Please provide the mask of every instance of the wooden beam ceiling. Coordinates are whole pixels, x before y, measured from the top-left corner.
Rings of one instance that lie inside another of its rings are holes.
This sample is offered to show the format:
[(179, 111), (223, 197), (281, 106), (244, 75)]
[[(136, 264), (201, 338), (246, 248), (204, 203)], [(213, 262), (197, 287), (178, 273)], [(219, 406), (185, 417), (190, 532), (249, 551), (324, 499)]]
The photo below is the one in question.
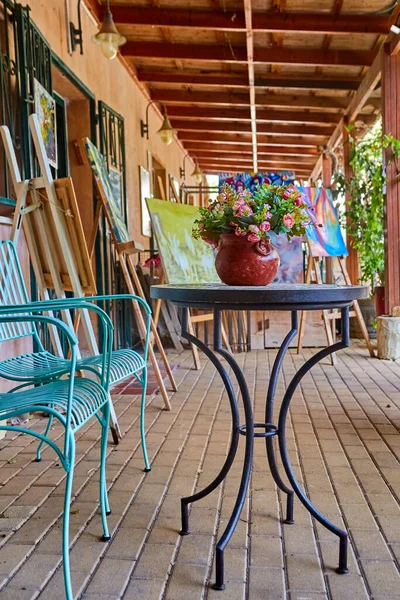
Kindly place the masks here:
[[(251, 143), (243, 144), (239, 147), (233, 144), (220, 143), (216, 144), (208, 144), (201, 142), (186, 141), (185, 144), (185, 148), (195, 154), (197, 152), (206, 152), (211, 153), (215, 152), (219, 153), (223, 152), (227, 154), (236, 154), (240, 155), (243, 152), (250, 152), (252, 147)], [(317, 147), (277, 146), (262, 144), (258, 142), (258, 155), (274, 153), (295, 156), (320, 156)]]
[[(128, 41), (121, 49), (122, 55), (134, 58), (146, 58), (180, 60), (241, 63), (247, 63), (247, 53), (246, 46), (191, 44), (160, 43), (136, 41)], [(256, 47), (254, 51), (254, 63), (269, 64), (284, 64), (318, 66), (334, 65), (345, 66), (371, 66), (377, 52), (373, 50), (330, 50), (301, 48), (297, 49)]]
[[(258, 127), (257, 131), (258, 135), (275, 135), (312, 136), (319, 136), (323, 138), (329, 138), (334, 129), (333, 125), (302, 125), (270, 123), (258, 123)], [(171, 119), (172, 126), (179, 131), (198, 131), (207, 132), (218, 131), (224, 133), (228, 132), (235, 133), (252, 133), (247, 122), (221, 121), (210, 121), (175, 119)]]
[[(340, 16), (332, 14), (297, 12), (288, 13), (272, 11), (254, 12), (253, 30), (268, 32), (298, 32), (321, 33), (336, 35), (347, 34), (388, 34), (391, 22), (388, 14), (348, 14)], [(199, 29), (207, 29), (228, 31), (246, 31), (245, 11), (218, 10), (212, 11), (169, 8), (157, 8), (119, 5), (112, 5), (113, 20), (118, 24), (127, 24), (138, 27), (142, 26)]]
[[(251, 144), (251, 134), (243, 134), (220, 132), (204, 132), (198, 131), (194, 132), (186, 131), (181, 131), (178, 137), (182, 140), (187, 148), (189, 143), (195, 145), (202, 143), (207, 147), (222, 144), (227, 148), (245, 144)], [(258, 136), (258, 147), (261, 148), (266, 145), (272, 146), (289, 147), (301, 147), (302, 150), (308, 150), (322, 145), (328, 140), (328, 136), (321, 137), (311, 136), (306, 137), (278, 135), (274, 136), (263, 134)]]
[[(171, 89), (152, 89), (152, 98), (166, 103), (181, 104), (222, 104), (238, 106), (249, 105), (249, 95), (245, 93), (233, 92), (186, 91)], [(346, 109), (349, 103), (349, 98), (346, 96), (329, 96), (291, 95), (260, 93), (255, 93), (255, 106), (289, 107), (329, 109)], [(370, 98), (367, 103), (376, 109), (380, 107), (380, 98)]]
[[(186, 70), (183, 72), (173, 72), (165, 70), (150, 70), (138, 69), (137, 74), (140, 81), (150, 83), (163, 83), (193, 85), (218, 86), (241, 87), (248, 88), (248, 78), (247, 73), (241, 74), (237, 73), (195, 72)], [(328, 77), (327, 75), (313, 76), (301, 73), (295, 76), (288, 74), (273, 73), (264, 75), (255, 79), (255, 87), (264, 88), (304, 89), (311, 90), (320, 89), (353, 91), (357, 90), (362, 80), (362, 77)]]
[[(235, 121), (250, 121), (251, 117), (249, 108), (235, 108), (204, 107), (175, 105), (168, 105), (168, 116), (191, 119), (222, 120)], [(334, 112), (311, 112), (280, 110), (258, 109), (257, 114), (257, 118), (258, 122), (263, 121), (267, 122), (290, 123), (319, 123), (323, 125), (330, 124), (337, 124), (341, 117), (340, 113)]]

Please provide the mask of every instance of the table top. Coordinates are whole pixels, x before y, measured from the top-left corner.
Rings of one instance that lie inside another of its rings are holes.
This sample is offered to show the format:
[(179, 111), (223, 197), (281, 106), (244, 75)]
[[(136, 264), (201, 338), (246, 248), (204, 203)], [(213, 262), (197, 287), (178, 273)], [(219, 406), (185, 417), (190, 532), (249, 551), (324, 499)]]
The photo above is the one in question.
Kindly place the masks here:
[(267, 286), (228, 286), (224, 284), (199, 284), (177, 285), (170, 284), (151, 286), (151, 298), (167, 300), (179, 306), (209, 309), (258, 310), (311, 310), (349, 306), (355, 300), (367, 297), (367, 288), (363, 286), (346, 286), (331, 284), (271, 284)]

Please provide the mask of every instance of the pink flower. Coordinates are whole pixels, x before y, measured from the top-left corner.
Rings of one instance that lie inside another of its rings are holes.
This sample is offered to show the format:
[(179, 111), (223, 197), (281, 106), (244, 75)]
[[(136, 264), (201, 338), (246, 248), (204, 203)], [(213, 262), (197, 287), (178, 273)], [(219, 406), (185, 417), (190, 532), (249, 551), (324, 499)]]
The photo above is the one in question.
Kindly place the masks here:
[(246, 232), (242, 230), (238, 227), (236, 227), (235, 234), (235, 235), (240, 236), (245, 236), (246, 234)]
[(298, 207), (302, 205), (303, 203), (303, 202), (302, 198), (296, 198), (294, 201), (295, 205)]
[(251, 224), (248, 228), (250, 232), (254, 233), (258, 233), (259, 231), (259, 227), (258, 229), (257, 225)]
[(283, 218), (283, 224), (290, 229), (292, 228), (295, 223), (294, 219), (293, 218), (290, 214), (286, 214)]
[(247, 240), (252, 243), (254, 243), (258, 242), (260, 238), (259, 237), (258, 235), (254, 233), (250, 233), (247, 237)]
[(259, 229), (263, 232), (266, 232), (270, 230), (271, 226), (269, 222), (265, 221), (264, 221), (259, 225)]
[(290, 198), (290, 192), (286, 190), (283, 193), (283, 198), (287, 199)]
[(253, 214), (253, 212), (251, 208), (246, 204), (241, 204), (236, 208), (235, 209), (236, 204), (236, 202), (233, 208), (236, 210), (236, 215), (240, 217), (241, 216), (249, 216)]
[(269, 211), (267, 211), (264, 216), (265, 219), (271, 219), (272, 217), (272, 213)]
[(239, 210), (244, 204), (245, 206), (245, 200), (243, 199), (239, 199), (234, 203), (233, 208), (235, 210)]

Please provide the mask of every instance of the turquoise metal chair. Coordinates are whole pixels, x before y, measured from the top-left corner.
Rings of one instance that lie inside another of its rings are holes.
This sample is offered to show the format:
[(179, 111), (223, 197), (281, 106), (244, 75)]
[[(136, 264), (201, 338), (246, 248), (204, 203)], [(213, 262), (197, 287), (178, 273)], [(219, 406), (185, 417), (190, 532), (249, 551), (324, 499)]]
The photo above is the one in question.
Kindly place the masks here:
[(61, 321), (48, 316), (28, 314), (31, 308), (28, 304), (18, 307), (21, 314), (7, 315), (0, 315), (0, 334), (3, 339), (15, 339), (17, 331), (23, 329), (25, 337), (37, 335), (36, 323), (57, 327), (69, 344), (70, 352), (68, 367), (64, 369), (64, 378), (51, 381), (38, 386), (0, 394), (0, 420), (8, 420), (24, 413), (46, 412), (50, 418), (56, 418), (65, 428), (64, 444), (60, 446), (51, 439), (49, 426), (43, 434), (28, 427), (0, 424), (0, 430), (11, 430), (34, 436), (43, 443), (47, 443), (56, 453), (67, 474), (65, 491), (62, 539), (63, 565), (66, 600), (73, 600), (71, 583), (69, 557), (69, 520), (75, 458), (75, 434), (91, 417), (98, 417), (101, 427), (100, 470), (100, 504), (103, 529), (103, 540), (109, 540), (110, 536), (107, 524), (107, 515), (110, 511), (107, 497), (106, 474), (106, 454), (110, 412), (110, 403), (108, 389), (112, 340), (112, 325), (107, 315), (99, 313), (105, 337), (106, 350), (103, 354), (102, 373), (99, 380), (75, 377), (77, 366), (77, 350), (78, 342), (74, 333)]
[[(10, 240), (0, 241), (0, 314), (11, 314), (12, 311), (17, 312), (21, 304), (28, 305), (30, 312), (46, 312), (81, 309), (84, 305), (90, 310), (98, 310), (96, 302), (113, 301), (137, 301), (146, 313), (146, 328), (143, 355), (131, 349), (121, 349), (112, 351), (111, 355), (109, 381), (111, 387), (130, 376), (134, 376), (142, 387), (140, 422), (141, 443), (144, 459), (146, 472), (151, 470), (145, 442), (145, 408), (147, 385), (147, 361), (149, 344), (151, 309), (142, 298), (128, 294), (93, 296), (81, 298), (71, 298), (30, 303), (17, 254), (14, 244)], [(34, 384), (51, 381), (62, 376), (68, 371), (70, 364), (68, 359), (59, 357), (44, 349), (36, 330), (28, 332), (35, 342), (38, 351), (15, 357), (0, 362), (0, 376), (19, 383), (23, 386), (29, 383)], [(101, 375), (103, 359), (101, 355), (77, 359), (77, 369)], [(7, 338), (0, 337), (0, 343), (6, 339), (17, 339), (28, 335), (22, 327), (13, 326)], [(40, 451), (42, 446), (40, 443), (36, 459), (40, 460)], [(50, 414), (49, 421), (49, 429), (51, 426), (52, 418)]]

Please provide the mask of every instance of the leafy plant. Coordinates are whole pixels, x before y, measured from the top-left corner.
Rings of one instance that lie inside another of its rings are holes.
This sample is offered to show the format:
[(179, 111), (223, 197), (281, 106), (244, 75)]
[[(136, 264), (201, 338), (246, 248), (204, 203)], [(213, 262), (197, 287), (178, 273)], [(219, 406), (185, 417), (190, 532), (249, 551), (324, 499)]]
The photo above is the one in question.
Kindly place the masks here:
[(362, 280), (370, 283), (372, 292), (377, 285), (384, 285), (384, 208), (385, 176), (383, 162), (383, 153), (385, 148), (389, 148), (389, 161), (400, 156), (400, 141), (389, 135), (382, 135), (382, 125), (379, 120), (361, 141), (356, 142), (351, 135), (353, 126), (349, 126), (349, 139), (347, 143), (351, 143), (350, 162), (353, 173), (346, 181), (342, 172), (336, 172), (334, 180), (335, 195), (347, 193), (346, 209), (345, 214), (347, 232), (351, 238), (352, 244), (358, 254)]
[(306, 228), (312, 221), (306, 210), (307, 206), (299, 190), (290, 186), (275, 186), (264, 184), (256, 188), (254, 192), (246, 190), (238, 192), (231, 186), (225, 184), (215, 200), (211, 202), (207, 208), (200, 208), (200, 218), (195, 221), (196, 225), (192, 234), (194, 238), (201, 238), (205, 241), (215, 246), (219, 240), (219, 236), (224, 233), (232, 233), (238, 236), (247, 236), (248, 241), (254, 243), (268, 237), (268, 232), (285, 233), (289, 239), (294, 236), (304, 235)]

